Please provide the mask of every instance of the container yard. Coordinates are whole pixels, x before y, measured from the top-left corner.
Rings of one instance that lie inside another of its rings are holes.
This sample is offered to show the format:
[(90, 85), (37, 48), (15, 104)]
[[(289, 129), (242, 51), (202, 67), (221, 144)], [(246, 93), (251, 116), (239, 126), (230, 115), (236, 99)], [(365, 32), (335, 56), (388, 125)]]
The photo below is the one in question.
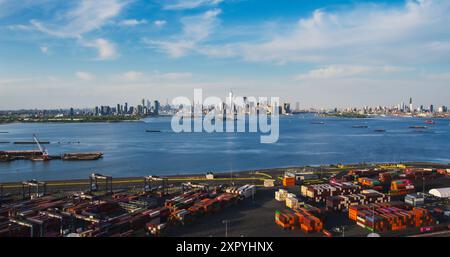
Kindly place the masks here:
[[(189, 176), (165, 177), (150, 176), (144, 178), (116, 179), (96, 173), (87, 181), (61, 182), (56, 187), (56, 182), (26, 181), (20, 184), (4, 183), (0, 211), (0, 236), (13, 237), (115, 237), (146, 236), (222, 236), (227, 235), (235, 237), (245, 236), (268, 237), (336, 237), (341, 236), (364, 237), (371, 233), (376, 233), (382, 236), (400, 236), (433, 235), (439, 231), (440, 235), (449, 235), (450, 213), (448, 204), (450, 180), (447, 166), (422, 163), (414, 164), (333, 165), (320, 167), (296, 168), (273, 169), (255, 172), (236, 172), (232, 178), (227, 174), (216, 174), (212, 177)], [(265, 185), (267, 180), (271, 181), (270, 186)], [(375, 189), (373, 185), (381, 186)]]
[(112, 190), (112, 177), (94, 173), (90, 178), (90, 190), (81, 192), (63, 192), (46, 194), (45, 188), (46, 182), (29, 181), (23, 183), (22, 194), (3, 199), (0, 209), (0, 237), (116, 237), (139, 236), (158, 236), (167, 228), (173, 226), (183, 226), (187, 224), (206, 219), (210, 216), (246, 201), (254, 196), (256, 191), (254, 185), (246, 184), (241, 186), (223, 185), (217, 186), (192, 183), (183, 183), (177, 186), (165, 184), (165, 179), (153, 177), (152, 184), (143, 183), (149, 178), (142, 179), (142, 190)]

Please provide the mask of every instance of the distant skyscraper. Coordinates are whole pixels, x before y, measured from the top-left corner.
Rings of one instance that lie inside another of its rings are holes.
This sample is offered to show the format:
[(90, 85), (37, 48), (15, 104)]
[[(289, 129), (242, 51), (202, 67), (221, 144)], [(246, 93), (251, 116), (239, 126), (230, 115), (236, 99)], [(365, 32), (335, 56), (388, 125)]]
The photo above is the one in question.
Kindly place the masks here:
[(409, 111), (412, 112), (414, 111), (413, 105), (413, 101), (411, 97), (410, 99), (409, 104)]
[(430, 105), (430, 108), (429, 109), (432, 114), (434, 111), (434, 105)]
[(124, 106), (124, 113), (127, 114), (128, 114), (128, 103), (125, 103)]
[(155, 100), (154, 103), (154, 113), (155, 115), (159, 115), (160, 104), (158, 100)]
[(296, 111), (299, 111), (300, 109), (300, 103), (298, 102), (296, 102)]
[(287, 114), (291, 113), (291, 110), (290, 103), (284, 103), (284, 107), (283, 105), (285, 113)]

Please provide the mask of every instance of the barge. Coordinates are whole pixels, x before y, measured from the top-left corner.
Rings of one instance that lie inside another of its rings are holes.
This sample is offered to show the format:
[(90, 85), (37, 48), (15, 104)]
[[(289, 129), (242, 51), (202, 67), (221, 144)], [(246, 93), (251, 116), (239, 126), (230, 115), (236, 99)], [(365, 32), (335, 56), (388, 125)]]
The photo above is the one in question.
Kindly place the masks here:
[(66, 153), (62, 156), (62, 160), (70, 160), (68, 161), (75, 160), (95, 160), (99, 159), (103, 157), (103, 153), (99, 152), (88, 152), (84, 153)]
[(96, 160), (103, 157), (103, 153), (99, 152), (91, 152), (71, 153), (67, 153), (60, 155), (48, 156), (45, 158), (43, 158), (44, 154), (41, 150), (21, 150), (19, 151), (0, 151), (0, 162), (7, 162), (17, 160), (45, 161), (52, 160), (69, 160), (67, 161), (78, 160), (80, 161), (85, 160)]

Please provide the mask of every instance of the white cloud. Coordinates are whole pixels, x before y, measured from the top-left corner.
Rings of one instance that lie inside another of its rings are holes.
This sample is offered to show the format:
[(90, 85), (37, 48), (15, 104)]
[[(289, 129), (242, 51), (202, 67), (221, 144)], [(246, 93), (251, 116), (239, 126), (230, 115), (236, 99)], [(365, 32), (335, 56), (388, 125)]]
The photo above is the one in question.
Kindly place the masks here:
[(41, 46), (39, 47), (41, 48), (39, 48), (42, 53), (47, 54), (49, 53), (49, 47), (45, 45)]
[(192, 73), (188, 72), (169, 72), (163, 73), (156, 71), (152, 73), (148, 74), (143, 73), (141, 72), (133, 71), (129, 71), (120, 75), (120, 79), (126, 81), (150, 81), (148, 82), (155, 81), (159, 81), (168, 80), (166, 81), (179, 80), (188, 79), (192, 77)]
[(174, 36), (170, 41), (163, 41), (144, 39), (144, 42), (155, 48), (167, 53), (172, 57), (177, 58), (186, 55), (188, 52), (196, 49), (198, 44), (205, 40), (213, 33), (219, 22), (218, 17), (221, 13), (221, 9), (212, 9), (214, 10), (209, 10), (199, 15), (181, 18), (182, 30), (181, 34)]
[(163, 7), (163, 9), (168, 10), (176, 10), (193, 9), (204, 6), (212, 6), (217, 5), (224, 1), (225, 0), (174, 0), (170, 1), (166, 1), (169, 3), (166, 3)]
[(190, 78), (192, 77), (192, 73), (186, 72), (170, 72), (172, 73), (166, 73), (160, 74), (157, 76), (164, 79), (173, 80), (177, 80)]
[(86, 81), (91, 81), (95, 79), (95, 76), (90, 73), (81, 71), (79, 71), (75, 73), (75, 75), (78, 79)]
[(95, 48), (98, 52), (98, 55), (97, 60), (111, 60), (117, 58), (118, 55), (117, 50), (115, 44), (112, 43), (107, 40), (102, 38), (99, 38), (92, 41), (83, 41), (82, 44), (87, 47)]
[(137, 80), (143, 77), (143, 73), (135, 71), (128, 71), (121, 75), (122, 80), (131, 81)]
[(442, 73), (435, 73), (426, 75), (425, 78), (435, 80), (437, 80), (450, 81), (450, 72), (446, 72)]
[[(215, 57), (238, 57), (251, 62), (269, 62), (283, 64), (290, 62), (315, 63), (337, 63), (379, 65), (389, 64), (403, 66), (409, 63), (422, 63), (442, 60), (444, 56), (450, 57), (448, 36), (450, 32), (450, 1), (442, 0), (425, 0), (415, 1), (411, 0), (400, 6), (394, 5), (368, 3), (355, 5), (344, 9), (332, 10), (322, 9), (314, 11), (310, 17), (300, 19), (295, 22), (286, 21), (273, 23), (273, 27), (259, 30), (259, 37), (233, 40), (219, 40), (226, 43), (202, 42), (196, 42), (191, 50), (204, 55)], [(172, 49), (176, 47), (176, 42), (171, 41), (162, 43), (162, 48)], [(227, 36), (218, 32), (219, 36)]]
[[(96, 48), (98, 51), (98, 60), (109, 60), (117, 58), (117, 51), (114, 44), (104, 39), (97, 39), (93, 40), (85, 39), (84, 35), (93, 31), (100, 29), (112, 19), (120, 14), (123, 9), (129, 2), (128, 0), (98, 0), (94, 1), (88, 0), (81, 0), (81, 1), (71, 4), (67, 11), (55, 15), (45, 22), (38, 20), (30, 20), (30, 25), (12, 25), (11, 29), (16, 29), (24, 30), (33, 29), (51, 36), (59, 38), (75, 38), (83, 46)], [(124, 21), (124, 25), (132, 26), (134, 22), (133, 20)], [(145, 22), (142, 20), (135, 22), (140, 23)]]
[(320, 68), (311, 70), (306, 73), (297, 75), (295, 79), (298, 80), (306, 80), (329, 79), (342, 78), (347, 77), (351, 77), (365, 75), (380, 75), (390, 73), (406, 71), (412, 70), (408, 68), (389, 66), (366, 66), (358, 65), (360, 66), (350, 65), (331, 65), (324, 67)]
[(124, 20), (118, 23), (119, 25), (124, 26), (135, 26), (145, 24), (149, 23), (146, 21), (148, 20), (143, 19), (139, 20), (133, 19), (126, 19), (128, 20)]
[(156, 20), (155, 22), (154, 20), (154, 25), (157, 27), (162, 27), (166, 25), (167, 23), (167, 21), (165, 20)]
[(79, 38), (84, 34), (103, 27), (109, 20), (120, 14), (123, 8), (128, 2), (124, 0), (98, 0), (94, 1), (88, 0), (83, 0), (79, 2), (71, 9), (61, 15), (56, 15), (52, 21), (44, 23), (37, 20), (31, 20), (31, 24), (38, 30), (53, 36), (60, 37), (72, 37)]

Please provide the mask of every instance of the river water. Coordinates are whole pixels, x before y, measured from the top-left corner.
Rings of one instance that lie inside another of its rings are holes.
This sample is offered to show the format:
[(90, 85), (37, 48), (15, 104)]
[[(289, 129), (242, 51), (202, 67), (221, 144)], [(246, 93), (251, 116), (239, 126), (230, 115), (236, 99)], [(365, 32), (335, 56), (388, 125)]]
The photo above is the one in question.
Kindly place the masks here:
[[(36, 145), (13, 145), (13, 141), (32, 141), (32, 134), (37, 134), (41, 141), (51, 141), (46, 146), (51, 156), (67, 152), (100, 151), (104, 153), (104, 158), (94, 161), (65, 161), (55, 160), (47, 162), (17, 161), (6, 163), (0, 163), (0, 182), (18, 181), (30, 179), (49, 180), (88, 178), (89, 174), (96, 172), (117, 177), (191, 173), (212, 171), (217, 172), (248, 170), (266, 168), (344, 163), (376, 162), (424, 161), (450, 163), (450, 119), (437, 119), (435, 125), (427, 125), (429, 129), (421, 130), (408, 128), (413, 125), (425, 125), (423, 119), (382, 117), (365, 119), (318, 118), (311, 114), (284, 116), (280, 117), (280, 137), (276, 144), (260, 144), (260, 133), (172, 133), (169, 117), (149, 118), (139, 122), (104, 123), (28, 124), (12, 124), (0, 125), (0, 134), (0, 142), (9, 140), (10, 144), (0, 143), (0, 150), (35, 149)], [(161, 133), (147, 133), (146, 129), (161, 130)], [(352, 125), (367, 125), (369, 128), (353, 128)], [(318, 120), (325, 121), (323, 125), (311, 123)], [(385, 133), (375, 132), (374, 129), (386, 129)]]

